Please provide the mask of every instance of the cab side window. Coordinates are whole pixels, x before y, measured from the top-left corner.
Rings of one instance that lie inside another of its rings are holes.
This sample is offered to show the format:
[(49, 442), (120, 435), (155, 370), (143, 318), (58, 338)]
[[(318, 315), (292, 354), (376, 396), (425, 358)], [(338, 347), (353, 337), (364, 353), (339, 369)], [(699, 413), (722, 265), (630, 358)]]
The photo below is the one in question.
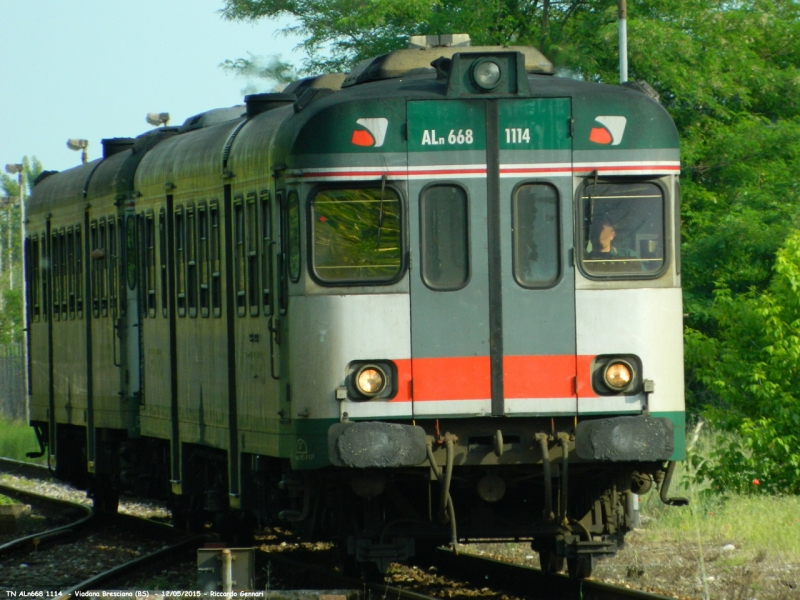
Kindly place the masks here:
[[(399, 276), (402, 267), (401, 204), (399, 194), (388, 187), (378, 188), (344, 188), (321, 190), (315, 195), (311, 203), (312, 266), (315, 279), (323, 283), (365, 285), (391, 282)], [(292, 263), (292, 207), (290, 194), (289, 215), (290, 249), (290, 274), (294, 268), (299, 276), (299, 229), (297, 235), (297, 263)]]

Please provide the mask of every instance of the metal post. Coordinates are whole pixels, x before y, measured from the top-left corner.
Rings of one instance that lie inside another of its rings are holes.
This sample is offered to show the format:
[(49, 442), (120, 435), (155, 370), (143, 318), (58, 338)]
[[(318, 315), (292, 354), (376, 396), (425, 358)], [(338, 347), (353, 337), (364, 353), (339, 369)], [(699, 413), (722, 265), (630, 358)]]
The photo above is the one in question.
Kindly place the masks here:
[(12, 231), (11, 210), (12, 204), (10, 196), (6, 205), (7, 213), (7, 244), (8, 258), (9, 280), (9, 289), (14, 290), (14, 279), (13, 275), (14, 271), (14, 267), (12, 257), (12, 248), (13, 238)]
[[(28, 316), (27, 301), (27, 295), (23, 285), (21, 296), (22, 306), (22, 345), (23, 363), (25, 387), (25, 414), (26, 422), (30, 422), (30, 405), (29, 401), (30, 387), (29, 360), (29, 345), (28, 345), (30, 321)], [(25, 262), (26, 258), (25, 253), (25, 221), (26, 215), (22, 183), (22, 172), (19, 172), (20, 217), (20, 231), (22, 266), (22, 277), (24, 283), (25, 271)]]
[[(3, 265), (4, 251), (2, 247), (2, 241), (0, 238), (0, 278), (4, 271)], [(10, 197), (4, 197), (0, 199), (8, 203), (12, 202)], [(2, 296), (0, 296), (0, 308), (2, 308)]]
[(232, 563), (232, 557), (230, 549), (225, 548), (221, 552), (221, 559), (222, 563), (221, 570), (221, 583), (222, 591), (226, 600), (229, 600), (232, 596), (233, 586)]
[(628, 79), (627, 41), (627, 0), (618, 0), (618, 13), (619, 35), (619, 60), (620, 84), (625, 83)]
[[(11, 202), (8, 203), (8, 216), (9, 238), (8, 242), (9, 252), (9, 260), (10, 276), (9, 287), (12, 291), (14, 289), (13, 264), (12, 257), (13, 243), (13, 239), (11, 235)], [(23, 196), (22, 180), (23, 174), (21, 168), (17, 173), (18, 177), (19, 197), (20, 210), (22, 210)], [(22, 228), (20, 228), (20, 233), (22, 236)], [(21, 245), (21, 251), (22, 249), (22, 243)]]
[[(13, 290), (13, 273), (12, 250), (13, 237), (12, 236), (11, 209), (12, 207), (11, 199), (9, 196), (7, 204), (7, 217), (8, 239), (7, 248), (8, 246), (8, 266), (10, 275), (9, 278), (9, 288)], [(20, 206), (22, 205), (23, 197), (22, 179), (23, 177), (24, 164), (11, 163), (5, 165), (5, 171), (10, 174), (16, 173), (18, 175), (19, 195)]]

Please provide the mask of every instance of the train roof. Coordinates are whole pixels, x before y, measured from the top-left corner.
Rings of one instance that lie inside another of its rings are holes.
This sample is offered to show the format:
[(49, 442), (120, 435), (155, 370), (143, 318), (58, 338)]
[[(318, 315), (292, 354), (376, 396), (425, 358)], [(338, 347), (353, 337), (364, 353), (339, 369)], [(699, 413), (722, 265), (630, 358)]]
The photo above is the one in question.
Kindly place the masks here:
[[(131, 147), (117, 147), (117, 153), (39, 181), (28, 204), (29, 215), (67, 204), (103, 197), (119, 198), (132, 193), (135, 187), (190, 177), (219, 181), (230, 161), (237, 170), (249, 172), (260, 167), (248, 156), (266, 153), (278, 163), (291, 155), (349, 153), (370, 151), (348, 143), (355, 123), (361, 118), (384, 117), (394, 124), (382, 148), (373, 151), (407, 153), (407, 143), (401, 130), (406, 120), (406, 101), (456, 99), (570, 98), (574, 127), (590, 128), (598, 115), (622, 115), (636, 123), (619, 149), (678, 148), (678, 134), (666, 110), (651, 96), (633, 88), (552, 76), (552, 66), (537, 50), (521, 48), (480, 47), (447, 47), (397, 51), (364, 62), (349, 75), (335, 74), (302, 79), (288, 86), (284, 93), (247, 96), (247, 108), (240, 105), (207, 111), (186, 120), (181, 127), (156, 129), (136, 138)], [(508, 78), (519, 88), (476, 94), (465, 77), (451, 76), (459, 61), (480, 60), (483, 55), (499, 61), (517, 57), (516, 76), (512, 60)], [(575, 149), (597, 150), (589, 145), (588, 134), (574, 137)]]

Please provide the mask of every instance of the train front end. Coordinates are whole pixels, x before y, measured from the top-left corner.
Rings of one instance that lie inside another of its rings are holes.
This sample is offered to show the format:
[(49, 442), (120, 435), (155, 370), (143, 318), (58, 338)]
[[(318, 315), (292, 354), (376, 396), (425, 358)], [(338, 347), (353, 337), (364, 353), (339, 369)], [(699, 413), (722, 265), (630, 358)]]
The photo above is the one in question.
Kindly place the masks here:
[[(316, 426), (316, 453), (309, 451), (312, 427), (299, 434), (294, 469), (333, 464), (315, 485), (329, 500), (317, 523), (345, 539), (352, 558), (382, 567), (438, 544), (528, 539), (548, 570), (559, 570), (565, 561), (576, 576), (587, 576), (598, 557), (615, 553), (634, 524), (637, 496), (660, 484), (668, 502), (669, 466), (685, 455), (679, 238), (678, 133), (663, 107), (641, 91), (553, 77), (548, 61), (532, 49), (450, 47), (400, 51), (364, 64), (347, 78), (341, 91), (304, 102), (284, 138), (287, 151), (279, 182), (297, 199), (297, 260), (286, 314), (292, 335), (286, 361), (298, 415), (325, 416), (324, 438)], [(419, 52), (434, 69), (413, 70)]]

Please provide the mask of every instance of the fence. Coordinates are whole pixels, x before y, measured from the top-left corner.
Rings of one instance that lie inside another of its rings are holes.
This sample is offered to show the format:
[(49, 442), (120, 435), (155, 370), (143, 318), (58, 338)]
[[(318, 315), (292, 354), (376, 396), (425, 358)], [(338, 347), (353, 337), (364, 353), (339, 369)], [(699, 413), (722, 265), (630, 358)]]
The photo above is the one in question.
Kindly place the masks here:
[(0, 417), (9, 420), (24, 421), (28, 418), (26, 412), (24, 354), (22, 344), (12, 344), (10, 345), (0, 345)]

